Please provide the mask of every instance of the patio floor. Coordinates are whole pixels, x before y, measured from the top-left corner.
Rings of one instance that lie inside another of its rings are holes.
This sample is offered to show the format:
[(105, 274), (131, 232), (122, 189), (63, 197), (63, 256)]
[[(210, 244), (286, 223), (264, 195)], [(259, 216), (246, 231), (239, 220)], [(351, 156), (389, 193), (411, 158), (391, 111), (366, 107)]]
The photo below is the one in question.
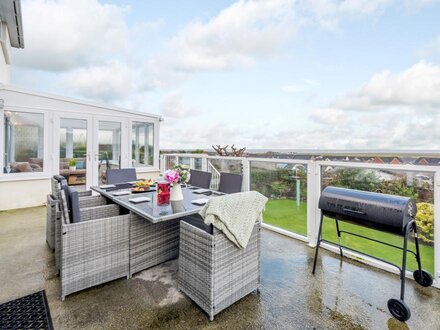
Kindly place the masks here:
[(261, 293), (249, 296), (217, 315), (214, 322), (209, 322), (206, 315), (187, 298), (176, 290), (177, 263), (173, 261), (140, 273), (130, 280), (122, 279), (68, 296), (64, 302), (59, 301), (59, 279), (56, 274), (53, 255), (45, 245), (45, 207), (0, 212), (0, 303), (40, 290), (46, 289), (55, 329), (94, 329), (98, 328), (113, 329), (253, 329), (257, 328), (278, 329), (440, 329), (440, 290), (420, 287), (410, 280), (407, 285), (407, 302), (412, 312), (412, 318), (405, 324), (393, 319), (388, 312), (386, 305), (388, 299), (399, 295), (399, 281), (397, 276), (348, 260), (341, 264), (338, 255), (322, 250), (316, 277), (311, 276), (311, 267), (314, 251), (303, 243), (266, 230), (262, 231), (262, 256)]

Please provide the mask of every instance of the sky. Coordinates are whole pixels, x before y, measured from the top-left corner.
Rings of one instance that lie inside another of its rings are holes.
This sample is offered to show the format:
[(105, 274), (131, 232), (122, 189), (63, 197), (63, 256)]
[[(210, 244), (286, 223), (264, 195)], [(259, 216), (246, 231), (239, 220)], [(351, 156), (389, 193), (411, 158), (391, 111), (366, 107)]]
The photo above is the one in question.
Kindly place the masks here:
[(22, 0), (25, 49), (13, 49), (12, 84), (34, 90), (101, 102), (134, 110), (162, 115), (164, 119), (161, 127), (160, 146), (164, 149), (208, 148), (212, 145), (232, 145), (254, 149), (440, 149), (440, 0), (296, 0), (210, 1), (196, 0), (174, 1)]

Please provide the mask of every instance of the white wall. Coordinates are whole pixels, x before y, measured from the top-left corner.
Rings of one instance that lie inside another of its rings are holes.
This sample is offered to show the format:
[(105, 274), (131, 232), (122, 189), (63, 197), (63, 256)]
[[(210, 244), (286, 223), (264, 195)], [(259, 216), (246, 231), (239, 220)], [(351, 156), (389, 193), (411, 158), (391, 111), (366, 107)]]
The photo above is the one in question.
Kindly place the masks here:
[(46, 179), (31, 180), (11, 181), (0, 181), (0, 210), (7, 210), (30, 207), (44, 205), (46, 201), (46, 196), (51, 190), (49, 177)]
[(1, 29), (0, 27), (1, 32), (0, 39), (1, 46), (0, 55), (0, 83), (6, 84), (10, 84), (10, 59), (11, 47), (10, 42), (9, 35), (6, 23), (1, 23)]

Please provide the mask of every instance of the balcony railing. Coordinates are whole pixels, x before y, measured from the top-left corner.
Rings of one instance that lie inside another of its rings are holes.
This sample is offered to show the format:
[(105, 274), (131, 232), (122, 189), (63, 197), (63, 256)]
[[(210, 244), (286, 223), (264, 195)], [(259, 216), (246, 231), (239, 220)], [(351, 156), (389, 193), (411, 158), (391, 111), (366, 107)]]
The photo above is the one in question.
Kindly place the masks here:
[[(217, 189), (222, 171), (243, 174), (243, 191), (256, 190), (270, 198), (264, 214), (263, 227), (306, 242), (313, 248), (316, 244), (321, 213), (317, 205), (322, 189), (328, 185), (336, 185), (358, 189), (410, 196), (416, 198), (421, 218), (425, 219), (426, 228), (422, 231), (424, 236), (421, 253), (423, 266), (435, 277), (435, 286), (440, 288), (440, 166), (401, 165), (335, 161), (319, 161), (288, 159), (209, 156), (205, 154), (162, 154), (160, 161), (162, 172), (178, 163), (187, 165), (192, 169), (208, 171), (213, 173), (211, 188)], [(350, 237), (345, 243), (361, 250), (394, 262), (400, 263), (401, 254), (392, 250), (371, 245), (359, 238)], [(401, 245), (400, 237), (344, 223), (345, 228), (363, 234), (367, 231), (374, 231), (367, 234)], [(396, 273), (395, 269), (387, 264), (365, 256), (347, 251), (346, 255), (374, 266)], [(327, 220), (322, 232), (330, 240), (337, 240), (333, 222)], [(415, 260), (410, 260), (409, 269), (415, 269)], [(333, 246), (324, 244), (323, 247), (338, 252)]]

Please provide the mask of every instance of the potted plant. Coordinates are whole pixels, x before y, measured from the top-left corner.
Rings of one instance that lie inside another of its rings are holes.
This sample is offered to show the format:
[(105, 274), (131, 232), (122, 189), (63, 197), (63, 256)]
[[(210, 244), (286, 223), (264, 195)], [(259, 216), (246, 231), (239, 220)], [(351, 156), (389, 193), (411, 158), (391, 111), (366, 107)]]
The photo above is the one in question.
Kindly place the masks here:
[(164, 177), (172, 186), (170, 197), (170, 201), (179, 201), (183, 200), (183, 196), (181, 188), (181, 184), (189, 181), (190, 177), (189, 170), (181, 165), (177, 165), (172, 169), (168, 170), (164, 173)]
[(76, 169), (77, 161), (75, 159), (72, 159), (68, 162), (69, 168), (70, 171), (75, 171)]

